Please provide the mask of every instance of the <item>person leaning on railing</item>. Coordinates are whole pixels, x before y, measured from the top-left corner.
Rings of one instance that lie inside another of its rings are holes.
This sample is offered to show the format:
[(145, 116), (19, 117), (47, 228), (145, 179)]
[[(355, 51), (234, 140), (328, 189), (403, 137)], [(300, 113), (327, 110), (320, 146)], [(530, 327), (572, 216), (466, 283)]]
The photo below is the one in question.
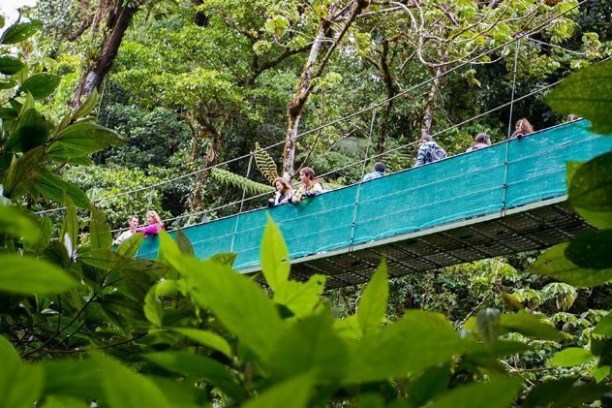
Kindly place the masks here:
[(525, 136), (526, 136), (534, 132), (534, 128), (533, 127), (527, 119), (523, 118), (517, 121), (515, 126), (515, 130), (512, 134), (509, 139), (520, 139)]
[(304, 198), (312, 197), (319, 194), (323, 192), (322, 184), (315, 178), (315, 171), (309, 167), (305, 167), (300, 170), (299, 177), (302, 184), (290, 200), (294, 204), (298, 203)]
[(491, 144), (490, 136), (485, 133), (481, 133), (475, 136), (474, 142), (472, 146), (466, 150), (466, 152), (470, 152), (481, 149), (482, 148), (489, 147)]
[(156, 211), (151, 210), (146, 213), (148, 224), (147, 226), (140, 227), (136, 229), (136, 232), (140, 232), (145, 234), (145, 236), (153, 236), (158, 235), (160, 231), (165, 229), (165, 226), (161, 218)]
[(273, 184), (275, 188), (275, 196), (268, 201), (268, 206), (271, 207), (286, 204), (290, 201), (295, 192), (289, 183), (282, 177), (278, 177), (274, 180)]

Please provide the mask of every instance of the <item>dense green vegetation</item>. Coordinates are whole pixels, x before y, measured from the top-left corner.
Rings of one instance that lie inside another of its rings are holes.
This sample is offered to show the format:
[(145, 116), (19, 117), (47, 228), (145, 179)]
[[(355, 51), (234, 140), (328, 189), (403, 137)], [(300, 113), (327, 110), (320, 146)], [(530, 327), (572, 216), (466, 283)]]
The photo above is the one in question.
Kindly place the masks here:
[[(239, 210), (222, 204), (267, 191), (265, 172), (256, 172), (248, 154), (259, 146), (281, 143), (258, 158), (275, 161), (276, 172), (297, 170), (302, 164), (314, 166), (331, 185), (359, 181), (363, 165), (332, 171), (377, 151), (393, 170), (411, 166), (415, 142), (423, 131), (435, 134), (451, 153), (465, 150), (475, 132), (488, 130), (498, 142), (504, 139), (511, 118), (530, 117), (538, 129), (555, 123), (570, 112), (590, 119), (596, 132), (611, 134), (612, 63), (593, 63), (610, 55), (609, 2), (519, 0), (484, 3), (465, 1), (419, 3), (230, 1), (148, 2), (41, 0), (23, 21), (6, 29), (0, 38), (0, 174), (4, 200), (0, 207), (0, 407), (155, 406), (275, 406), (520, 407), (611, 406), (612, 292), (610, 153), (587, 162), (568, 165), (569, 201), (579, 214), (599, 229), (538, 254), (519, 254), (508, 259), (492, 259), (389, 281), (384, 262), (366, 286), (324, 292), (325, 277), (316, 275), (306, 282), (291, 281), (287, 250), (277, 227), (270, 221), (261, 245), (264, 286), (232, 270), (233, 254), (220, 254), (208, 260), (194, 260), (190, 243), (180, 232), (175, 240), (162, 233), (160, 257), (153, 262), (133, 258), (143, 238), (137, 234), (113, 252), (111, 230), (121, 226), (128, 215), (156, 207), (177, 226)], [(515, 99), (546, 86), (585, 66), (554, 91), (515, 101), (512, 117), (506, 104), (515, 84)], [(381, 101), (379, 108), (327, 126), (321, 126)], [(214, 169), (207, 168), (242, 155), (242, 159)], [(245, 207), (262, 205), (263, 198), (245, 202)], [(469, 122), (472, 116), (492, 110), (491, 114)], [(193, 176), (159, 183), (192, 172)]]

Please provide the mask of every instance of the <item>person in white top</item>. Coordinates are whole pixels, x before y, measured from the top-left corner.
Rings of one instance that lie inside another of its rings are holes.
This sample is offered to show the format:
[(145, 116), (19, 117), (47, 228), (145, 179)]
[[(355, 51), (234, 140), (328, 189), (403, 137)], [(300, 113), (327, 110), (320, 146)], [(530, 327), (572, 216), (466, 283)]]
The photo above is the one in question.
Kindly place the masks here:
[(128, 221), (129, 229), (120, 234), (113, 242), (114, 245), (120, 245), (125, 241), (129, 239), (136, 231), (137, 228), (139, 224), (139, 220), (137, 216), (133, 216), (128, 219)]

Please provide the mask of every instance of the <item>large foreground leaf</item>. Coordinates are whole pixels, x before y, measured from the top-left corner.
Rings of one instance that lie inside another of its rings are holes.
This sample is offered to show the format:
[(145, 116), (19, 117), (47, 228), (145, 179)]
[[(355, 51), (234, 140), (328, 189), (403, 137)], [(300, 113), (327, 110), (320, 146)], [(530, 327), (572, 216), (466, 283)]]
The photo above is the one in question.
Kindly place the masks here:
[(5, 254), (0, 256), (0, 291), (5, 291), (23, 294), (42, 294), (63, 292), (70, 289), (78, 284), (66, 272), (54, 265), (43, 261), (22, 256)]
[(0, 374), (0, 407), (23, 408), (28, 408), (33, 407), (35, 402), (38, 398), (42, 389), (44, 380), (44, 373), (40, 366), (30, 366), (22, 363), (16, 351), (13, 347), (4, 337), (0, 336), (0, 359), (1, 363)]
[(573, 74), (560, 84), (554, 90), (546, 99), (548, 104), (557, 112), (567, 114), (573, 113), (589, 119), (592, 123), (594, 131), (603, 134), (612, 132), (612, 115), (610, 115), (610, 106), (612, 106), (612, 60), (588, 67)]
[(612, 228), (612, 152), (599, 156), (583, 164), (575, 171), (571, 177), (569, 185), (569, 201), (579, 214), (593, 225), (599, 228)]
[(430, 405), (427, 406), (430, 408), (507, 408), (512, 406), (512, 403), (519, 391), (522, 381), (516, 378), (507, 378), (505, 379), (495, 380), (488, 383), (476, 383), (456, 388), (437, 399)]
[(588, 287), (601, 285), (606, 283), (612, 279), (612, 268), (604, 269), (597, 269), (583, 268), (578, 266), (569, 260), (565, 255), (566, 249), (570, 243), (563, 243), (550, 248), (540, 255), (536, 261), (531, 267), (530, 272), (536, 274), (547, 275), (574, 286), (583, 287)]
[(103, 149), (109, 146), (122, 143), (123, 139), (119, 135), (113, 131), (104, 127), (87, 122), (79, 122), (69, 126), (60, 132), (54, 139), (54, 143), (50, 146), (48, 151), (49, 155), (55, 158), (71, 158), (93, 153)]

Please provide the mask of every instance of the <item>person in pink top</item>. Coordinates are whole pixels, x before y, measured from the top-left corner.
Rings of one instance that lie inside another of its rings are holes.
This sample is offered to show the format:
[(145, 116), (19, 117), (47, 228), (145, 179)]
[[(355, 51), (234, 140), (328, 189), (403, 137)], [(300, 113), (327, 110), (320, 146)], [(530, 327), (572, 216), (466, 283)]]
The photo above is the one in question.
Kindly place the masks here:
[(158, 234), (160, 230), (166, 229), (163, 222), (162, 222), (161, 218), (156, 211), (151, 210), (147, 212), (146, 217), (148, 222), (147, 226), (137, 228), (135, 232), (140, 232), (145, 234), (145, 236), (154, 236)]

